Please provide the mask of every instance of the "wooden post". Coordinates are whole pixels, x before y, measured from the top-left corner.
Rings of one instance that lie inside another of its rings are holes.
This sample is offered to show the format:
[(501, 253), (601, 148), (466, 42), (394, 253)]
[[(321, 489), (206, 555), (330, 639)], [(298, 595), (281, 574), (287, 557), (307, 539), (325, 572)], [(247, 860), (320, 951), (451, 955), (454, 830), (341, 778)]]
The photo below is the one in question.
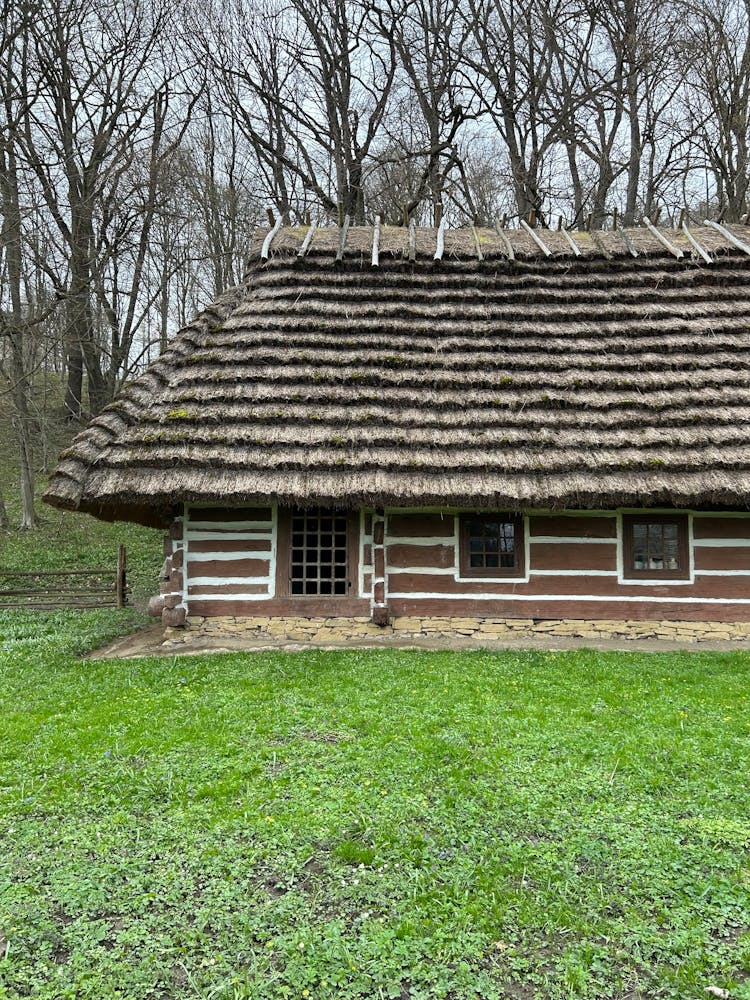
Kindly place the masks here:
[(125, 606), (127, 599), (127, 574), (126, 551), (125, 546), (120, 544), (118, 550), (118, 558), (116, 580), (116, 606), (121, 607)]
[(372, 543), (373, 563), (373, 597), (371, 603), (371, 619), (376, 625), (387, 626), (390, 617), (388, 607), (387, 578), (385, 555), (386, 544), (385, 531), (385, 514), (383, 509), (376, 509), (373, 515), (373, 539)]

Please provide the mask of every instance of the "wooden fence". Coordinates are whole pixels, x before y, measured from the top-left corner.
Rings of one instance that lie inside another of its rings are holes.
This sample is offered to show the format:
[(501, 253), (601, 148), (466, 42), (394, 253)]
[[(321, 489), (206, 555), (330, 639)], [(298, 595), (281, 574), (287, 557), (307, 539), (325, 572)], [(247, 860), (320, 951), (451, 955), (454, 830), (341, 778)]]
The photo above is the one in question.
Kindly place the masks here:
[(45, 571), (20, 571), (0, 569), (0, 610), (20, 608), (47, 610), (74, 608), (95, 608), (122, 607), (126, 604), (130, 588), (127, 582), (127, 565), (125, 548), (122, 544), (119, 548), (116, 568), (100, 568)]

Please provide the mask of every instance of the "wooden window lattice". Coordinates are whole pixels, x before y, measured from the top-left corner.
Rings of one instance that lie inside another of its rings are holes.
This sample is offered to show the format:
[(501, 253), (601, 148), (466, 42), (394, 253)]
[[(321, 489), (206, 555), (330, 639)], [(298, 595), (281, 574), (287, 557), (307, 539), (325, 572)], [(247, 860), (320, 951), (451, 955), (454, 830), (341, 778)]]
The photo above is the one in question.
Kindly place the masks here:
[(513, 514), (503, 514), (494, 516), (462, 516), (461, 559), (461, 570), (464, 574), (480, 576), (522, 576), (524, 571), (523, 521), (521, 517)]
[(468, 531), (469, 539), (469, 564), (471, 568), (514, 568), (516, 559), (515, 552), (515, 524), (511, 521), (490, 521), (485, 519), (470, 522)]
[(290, 589), (291, 595), (320, 596), (337, 596), (346, 595), (348, 591), (348, 540), (346, 515), (320, 509), (296, 512), (291, 518), (291, 568)]

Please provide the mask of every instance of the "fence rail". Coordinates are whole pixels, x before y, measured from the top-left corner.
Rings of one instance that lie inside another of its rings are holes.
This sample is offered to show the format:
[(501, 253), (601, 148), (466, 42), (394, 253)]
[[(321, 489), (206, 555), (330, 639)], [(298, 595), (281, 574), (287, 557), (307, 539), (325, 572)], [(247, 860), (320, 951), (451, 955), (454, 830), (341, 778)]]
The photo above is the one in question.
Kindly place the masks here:
[(131, 589), (127, 582), (127, 563), (125, 546), (120, 545), (116, 568), (106, 567), (45, 571), (21, 571), (0, 569), (0, 610), (23, 608), (37, 610), (53, 610), (71, 608), (93, 608), (124, 607)]

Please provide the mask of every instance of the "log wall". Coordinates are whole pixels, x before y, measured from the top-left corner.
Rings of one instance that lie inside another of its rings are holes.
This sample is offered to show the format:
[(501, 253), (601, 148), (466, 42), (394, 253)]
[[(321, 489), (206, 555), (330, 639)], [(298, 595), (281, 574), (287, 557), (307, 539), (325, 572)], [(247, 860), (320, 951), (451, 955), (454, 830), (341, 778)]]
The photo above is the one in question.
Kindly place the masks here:
[(639, 619), (750, 621), (750, 514), (689, 513), (690, 577), (683, 580), (634, 581), (624, 578), (622, 563), (622, 515), (617, 512), (529, 513), (525, 518), (526, 574), (523, 578), (462, 578), (459, 562), (459, 515), (399, 511), (389, 515), (387, 526), (387, 558), (389, 606), (394, 616), (500, 616), (535, 619)]
[(462, 578), (459, 557), (459, 515), (456, 511), (361, 510), (359, 522), (359, 556), (354, 594), (347, 598), (279, 598), (275, 593), (278, 513), (274, 507), (218, 508), (186, 508), (184, 521), (171, 534), (179, 535), (167, 569), (170, 602), (178, 595), (191, 616), (371, 615), (385, 603), (390, 617), (457, 617), (550, 620), (597, 620), (750, 621), (750, 513), (688, 513), (690, 574), (687, 580), (635, 581), (624, 579), (622, 565), (622, 515), (617, 512), (531, 512), (525, 516), (525, 576), (520, 578)]

